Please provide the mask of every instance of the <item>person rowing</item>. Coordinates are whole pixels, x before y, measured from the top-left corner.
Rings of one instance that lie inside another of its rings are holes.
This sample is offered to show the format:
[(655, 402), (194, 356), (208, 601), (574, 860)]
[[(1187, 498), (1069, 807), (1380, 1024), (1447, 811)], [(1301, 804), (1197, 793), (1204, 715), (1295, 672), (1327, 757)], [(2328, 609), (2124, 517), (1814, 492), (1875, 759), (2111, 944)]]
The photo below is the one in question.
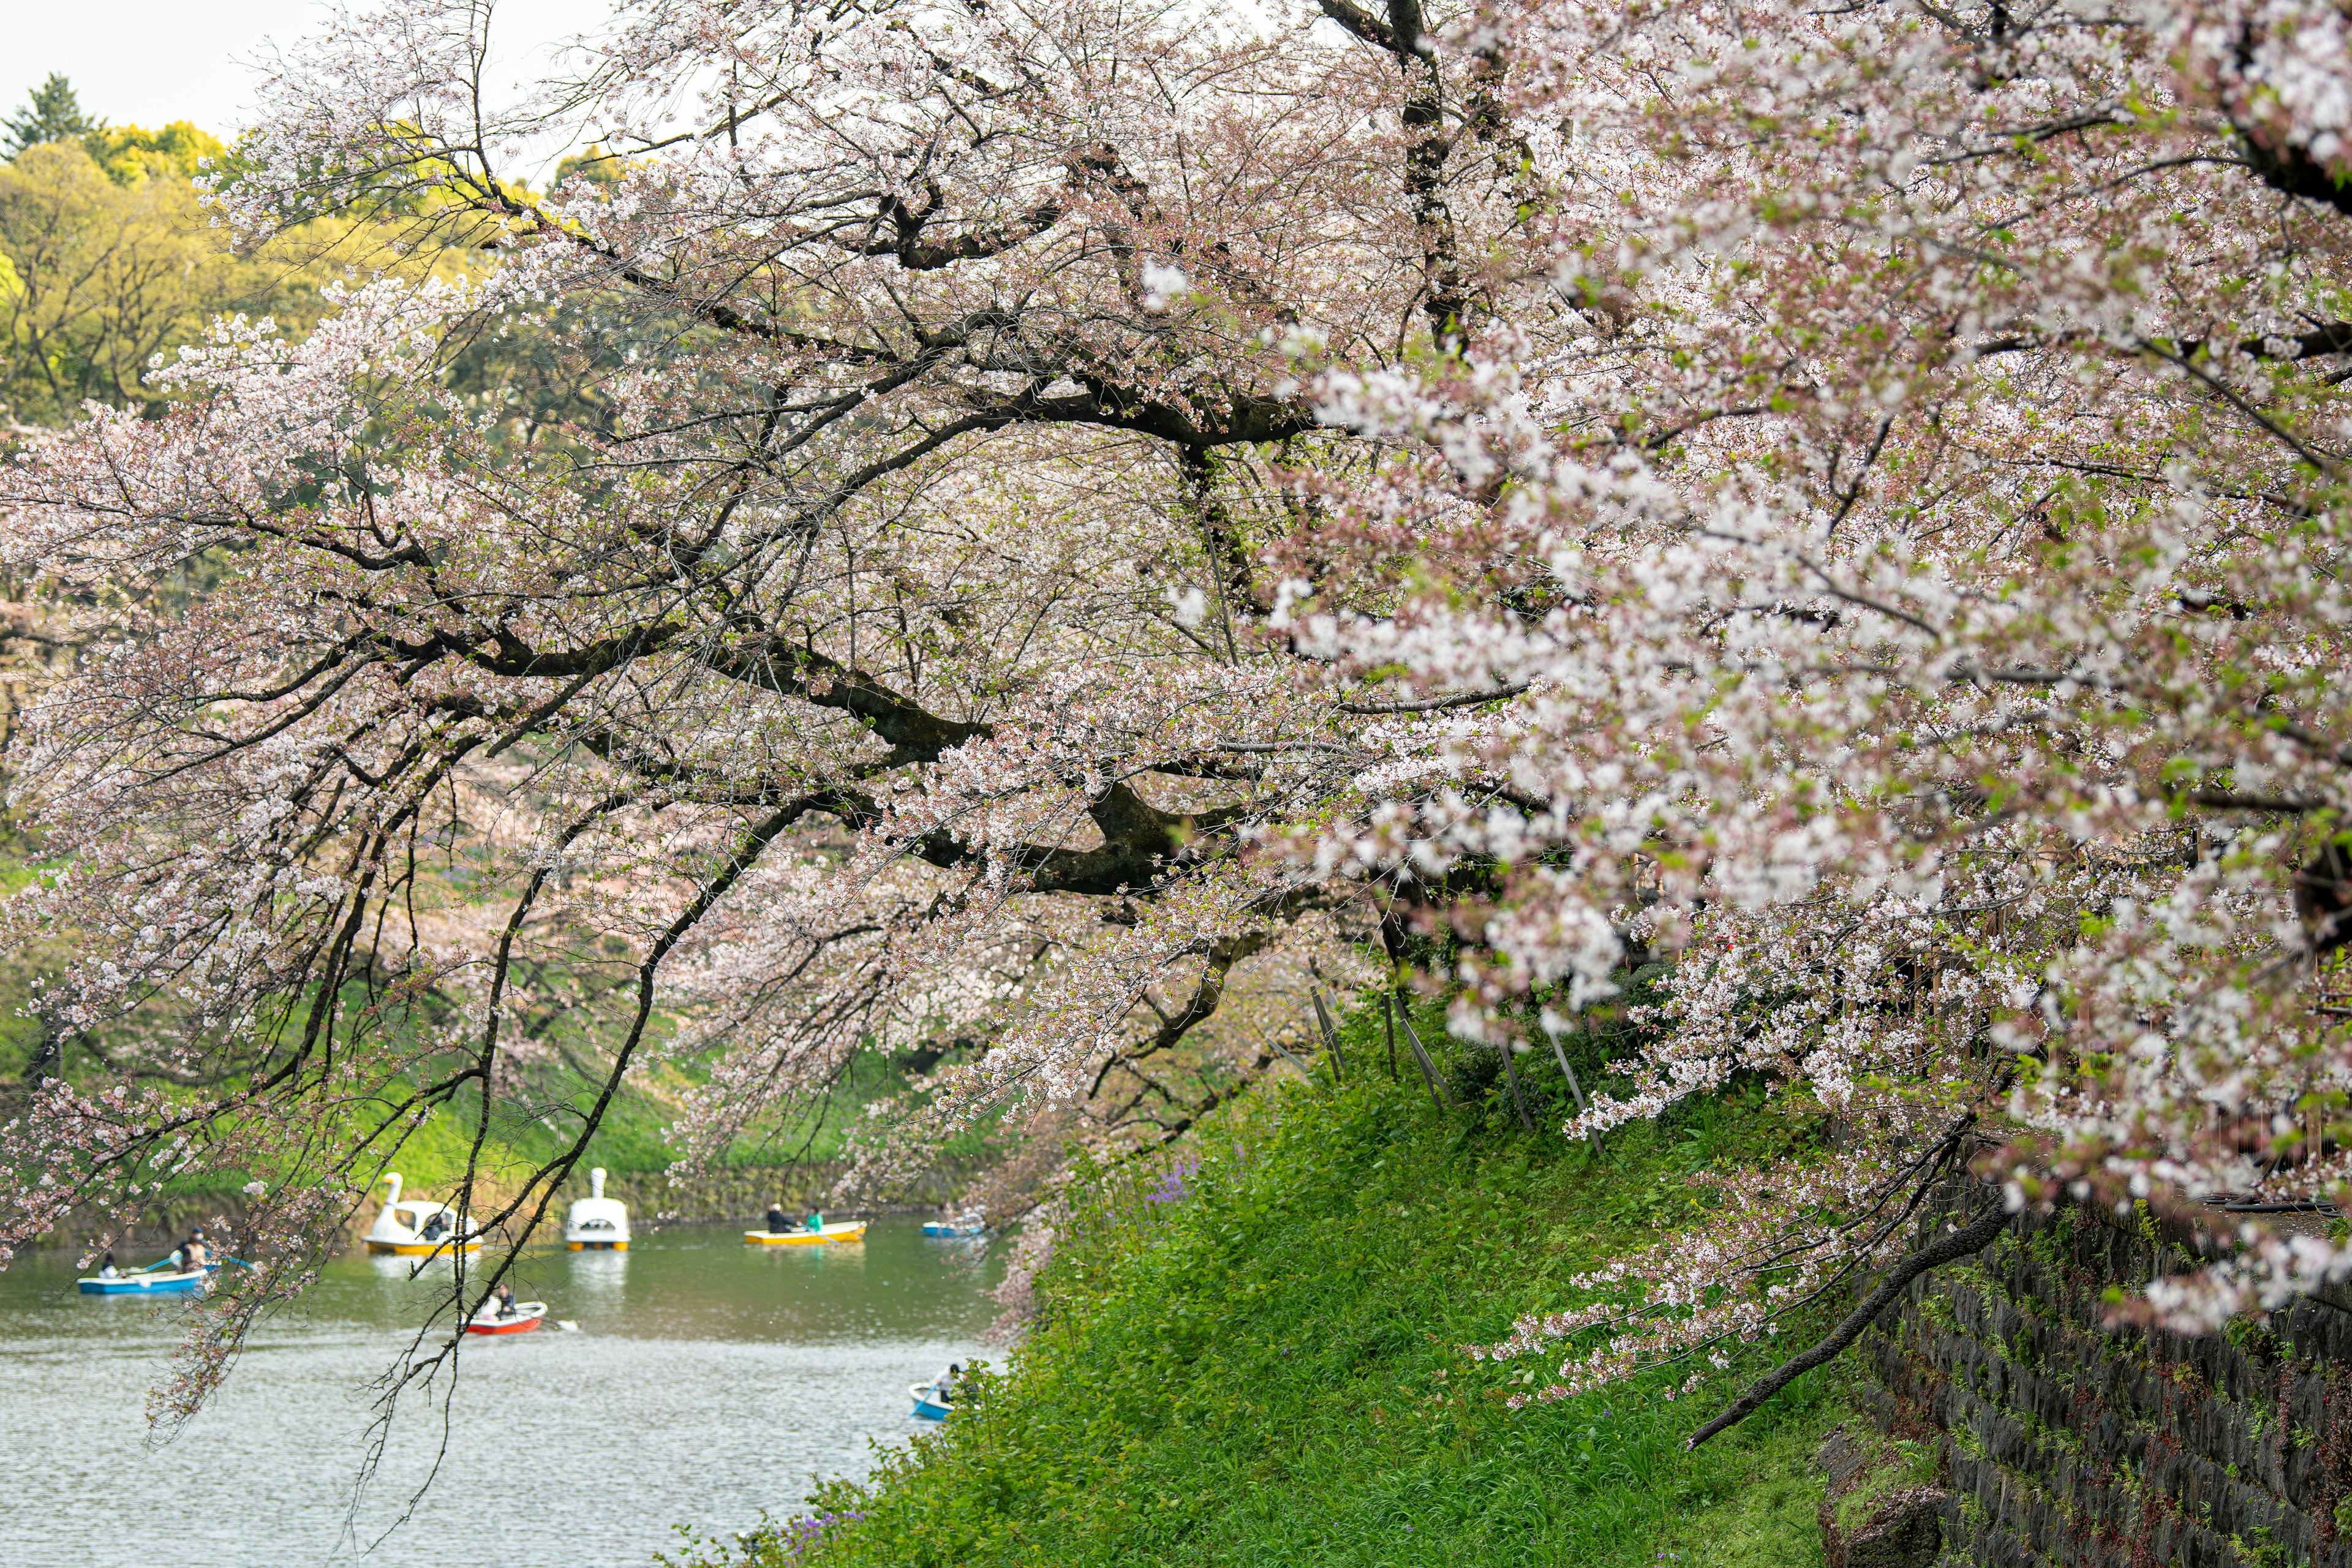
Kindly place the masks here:
[(813, 1207), (806, 1214), (803, 1223), (803, 1228), (809, 1233), (823, 1233), (825, 1222), (821, 1212)]
[(105, 1254), (98, 1277), (106, 1279), (114, 1279), (122, 1277), (117, 1264), (114, 1254), (110, 1248)]
[(512, 1287), (502, 1280), (493, 1293), (492, 1303), (495, 1309), (495, 1316), (501, 1320), (510, 1319), (518, 1313)]
[(926, 1395), (929, 1402), (947, 1407), (953, 1404), (955, 1387), (961, 1375), (961, 1364), (951, 1363), (948, 1369), (935, 1380)]

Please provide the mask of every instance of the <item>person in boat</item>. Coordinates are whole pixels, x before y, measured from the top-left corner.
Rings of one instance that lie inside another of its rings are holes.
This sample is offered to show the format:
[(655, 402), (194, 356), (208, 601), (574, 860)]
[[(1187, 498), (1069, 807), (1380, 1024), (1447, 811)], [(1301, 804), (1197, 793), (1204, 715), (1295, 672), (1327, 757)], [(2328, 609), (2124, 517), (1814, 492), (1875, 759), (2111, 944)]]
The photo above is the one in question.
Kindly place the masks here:
[(209, 1260), (209, 1250), (202, 1230), (198, 1228), (193, 1231), (182, 1248), (184, 1270), (201, 1271), (207, 1267)]
[(105, 1254), (98, 1277), (101, 1279), (111, 1279), (121, 1278), (121, 1273), (113, 1253), (110, 1249)]
[(789, 1227), (789, 1220), (781, 1206), (772, 1205), (766, 1212), (764, 1223), (768, 1233), (773, 1235), (783, 1234)]
[(821, 1212), (813, 1207), (806, 1214), (803, 1223), (803, 1228), (810, 1233), (820, 1233), (824, 1230), (825, 1222)]
[(437, 1241), (448, 1232), (449, 1223), (445, 1212), (436, 1211), (425, 1221), (419, 1234), (423, 1240)]
[(936, 1379), (927, 1394), (928, 1402), (945, 1406), (953, 1405), (955, 1388), (962, 1374), (960, 1363), (950, 1363), (947, 1371)]
[(492, 1300), (496, 1317), (501, 1320), (509, 1319), (516, 1315), (517, 1310), (514, 1294), (510, 1285), (502, 1281), (495, 1289)]

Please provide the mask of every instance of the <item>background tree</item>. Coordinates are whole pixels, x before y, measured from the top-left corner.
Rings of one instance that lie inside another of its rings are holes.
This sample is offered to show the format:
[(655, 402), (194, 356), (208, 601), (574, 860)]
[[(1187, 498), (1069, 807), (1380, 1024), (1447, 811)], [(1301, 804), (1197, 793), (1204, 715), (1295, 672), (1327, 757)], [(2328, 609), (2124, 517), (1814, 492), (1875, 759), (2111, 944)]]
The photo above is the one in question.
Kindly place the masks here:
[[(79, 114), (64, 79), (53, 77), (16, 122), (33, 141), (0, 169), (0, 413), (16, 439), (39, 425), (71, 421), (88, 399), (152, 414), (163, 395), (148, 374), (220, 313), (263, 317), (299, 335), (328, 308), (322, 289), (339, 279), (464, 264), (439, 247), (394, 254), (381, 233), (351, 223), (318, 222), (260, 245), (242, 245), (205, 209), (195, 180), (207, 165), (224, 166), (228, 153), (219, 140), (184, 121), (153, 131), (134, 125), (108, 127)], [(108, 593), (66, 589), (33, 566), (0, 576), (0, 741), (12, 736), (22, 708), (110, 626)], [(45, 1026), (12, 1016), (0, 1031), (21, 1043), (26, 1064), (40, 1059)], [(25, 1002), (20, 964), (10, 963), (3, 993), (11, 1016)], [(0, 843), (10, 861), (33, 850), (18, 837), (13, 812)], [(169, 593), (182, 594), (205, 583), (211, 568), (197, 563)], [(0, 1047), (0, 1085), (6, 1082), (16, 1053)], [(485, 373), (503, 383), (516, 378), (488, 367)]]
[(117, 184), (78, 142), (49, 142), (27, 149), (0, 170), (0, 250), (11, 262), (16, 284), (0, 303), (0, 390), (19, 419), (54, 421), (68, 417), (88, 399), (131, 408), (148, 405), (156, 396), (147, 382), (151, 363), (200, 334), (209, 315), (241, 300), (269, 295), (270, 269), (236, 256), (205, 224), (194, 186), (175, 171), (150, 175), (133, 167), (126, 183)]
[(117, 185), (132, 185), (155, 176), (173, 176), (193, 183), (207, 166), (226, 166), (229, 152), (218, 139), (185, 120), (167, 123), (158, 132), (133, 125), (96, 128), (80, 138), (84, 149)]
[(6, 132), (8, 155), (12, 158), (33, 147), (52, 142), (75, 141), (106, 131), (105, 121), (87, 115), (79, 106), (77, 94), (65, 75), (53, 71), (30, 94), (26, 105), (16, 115), (0, 121), (0, 130)]

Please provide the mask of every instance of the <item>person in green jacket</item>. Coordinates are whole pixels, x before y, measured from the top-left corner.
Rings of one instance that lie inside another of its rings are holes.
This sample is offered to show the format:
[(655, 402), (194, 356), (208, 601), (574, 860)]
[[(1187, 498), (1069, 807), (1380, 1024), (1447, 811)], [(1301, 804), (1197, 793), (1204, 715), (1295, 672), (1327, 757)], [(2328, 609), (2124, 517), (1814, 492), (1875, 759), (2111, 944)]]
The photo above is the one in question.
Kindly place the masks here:
[(821, 1213), (813, 1207), (806, 1215), (803, 1224), (805, 1230), (811, 1233), (821, 1233), (824, 1226), (824, 1221)]

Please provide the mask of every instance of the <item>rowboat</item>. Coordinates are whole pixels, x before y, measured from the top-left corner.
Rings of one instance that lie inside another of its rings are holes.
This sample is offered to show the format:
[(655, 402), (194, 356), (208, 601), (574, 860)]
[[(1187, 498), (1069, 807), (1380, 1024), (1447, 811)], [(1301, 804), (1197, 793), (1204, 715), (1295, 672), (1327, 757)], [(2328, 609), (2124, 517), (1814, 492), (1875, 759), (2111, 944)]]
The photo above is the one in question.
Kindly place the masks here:
[(606, 1173), (601, 1166), (591, 1171), (591, 1195), (571, 1204), (563, 1234), (570, 1250), (626, 1250), (631, 1237), (626, 1208), (620, 1201), (604, 1196)]
[(549, 1308), (544, 1302), (517, 1302), (514, 1314), (499, 1318), (495, 1307), (487, 1307), (464, 1326), (467, 1333), (489, 1335), (520, 1333), (535, 1330), (544, 1319)]
[(951, 1407), (936, 1400), (934, 1385), (924, 1384), (909, 1384), (909, 1392), (914, 1401), (912, 1414), (914, 1418), (943, 1422)]
[(962, 1238), (976, 1237), (985, 1234), (985, 1224), (979, 1221), (966, 1222), (932, 1221), (922, 1224), (922, 1235), (928, 1237), (945, 1238)]
[(797, 1230), (779, 1232), (764, 1230), (752, 1230), (743, 1233), (746, 1245), (763, 1246), (817, 1246), (862, 1242), (867, 1227), (866, 1222), (844, 1222), (825, 1225), (820, 1231)]
[(78, 1288), (81, 1293), (104, 1296), (184, 1293), (202, 1289), (208, 1277), (210, 1269), (192, 1269), (171, 1272), (121, 1274), (114, 1277), (95, 1276), (78, 1279)]
[(389, 1172), (382, 1179), (390, 1186), (386, 1200), (364, 1240), (370, 1253), (420, 1257), (478, 1251), (483, 1245), (470, 1219), (448, 1205), (418, 1199), (402, 1202), (402, 1176)]

